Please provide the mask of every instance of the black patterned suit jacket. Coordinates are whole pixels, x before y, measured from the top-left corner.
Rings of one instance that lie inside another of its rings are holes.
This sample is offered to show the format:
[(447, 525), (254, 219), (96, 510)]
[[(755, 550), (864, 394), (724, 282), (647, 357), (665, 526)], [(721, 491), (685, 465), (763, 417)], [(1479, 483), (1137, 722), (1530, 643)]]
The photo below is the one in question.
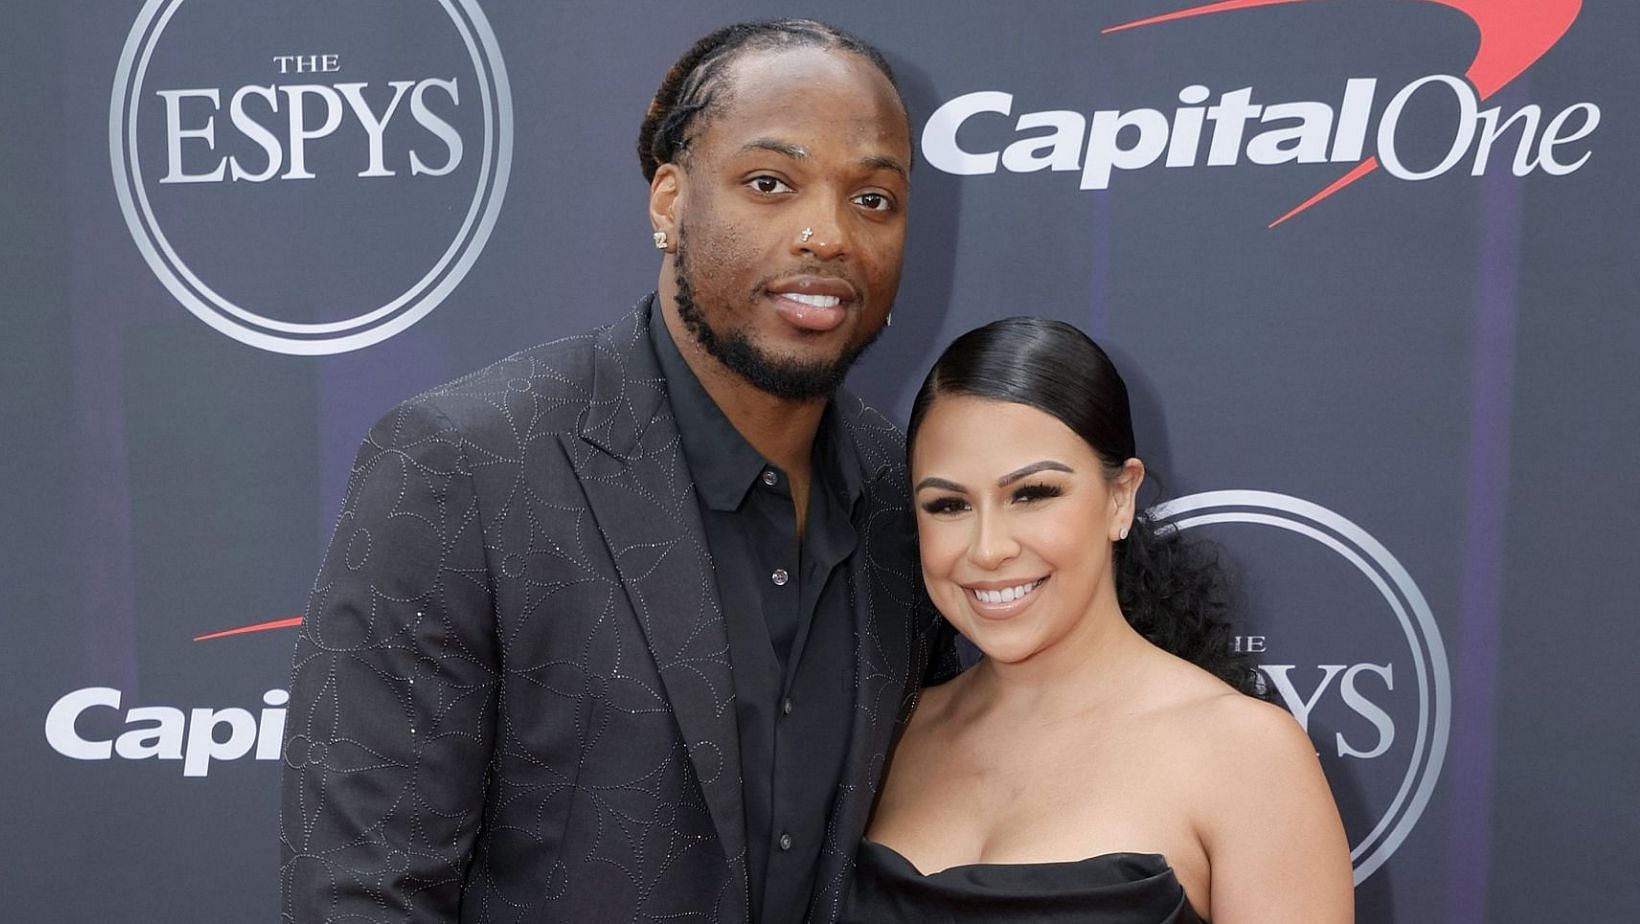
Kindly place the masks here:
[[(529, 349), (397, 407), (370, 432), (357, 456), (338, 524), (296, 645), (286, 737), (281, 827), (283, 920), (294, 922), (741, 922), (749, 917), (737, 731), (727, 636), (689, 471), (648, 335), (650, 297), (610, 328)], [(901, 436), (893, 425), (846, 393), (836, 398), (867, 471), (866, 500), (854, 525), (862, 541), (849, 565), (855, 644), (852, 672), (853, 719), (842, 782), (833, 800), (810, 920), (833, 921), (896, 726), (910, 706), (940, 624), (919, 590)]]

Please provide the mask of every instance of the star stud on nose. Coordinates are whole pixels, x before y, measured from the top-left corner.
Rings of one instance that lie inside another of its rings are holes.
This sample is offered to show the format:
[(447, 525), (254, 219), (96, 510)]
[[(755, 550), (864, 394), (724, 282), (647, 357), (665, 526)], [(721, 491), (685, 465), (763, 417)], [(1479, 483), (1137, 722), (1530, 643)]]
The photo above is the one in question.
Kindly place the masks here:
[(805, 227), (800, 234), (800, 241), (803, 243), (807, 243), (813, 235), (812, 227)]

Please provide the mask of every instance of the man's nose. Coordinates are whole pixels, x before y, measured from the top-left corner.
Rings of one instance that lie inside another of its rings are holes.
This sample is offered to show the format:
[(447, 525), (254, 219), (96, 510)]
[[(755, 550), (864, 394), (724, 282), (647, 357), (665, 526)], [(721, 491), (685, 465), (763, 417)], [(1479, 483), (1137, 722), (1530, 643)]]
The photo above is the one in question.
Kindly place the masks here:
[(794, 233), (793, 248), (795, 252), (825, 260), (835, 259), (848, 253), (852, 244), (847, 227), (847, 222), (841, 212), (845, 205), (822, 205), (804, 211), (804, 225)]

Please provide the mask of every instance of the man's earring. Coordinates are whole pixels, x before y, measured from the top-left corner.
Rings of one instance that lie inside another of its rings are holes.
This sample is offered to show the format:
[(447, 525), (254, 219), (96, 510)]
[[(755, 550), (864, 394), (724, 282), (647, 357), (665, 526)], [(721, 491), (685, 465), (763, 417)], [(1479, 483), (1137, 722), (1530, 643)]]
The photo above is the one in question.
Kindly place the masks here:
[(886, 315), (885, 322), (885, 327), (891, 327), (893, 315), (892, 310)]
[(660, 250), (666, 250), (668, 245), (667, 233), (663, 230), (655, 230), (652, 236), (655, 247)]

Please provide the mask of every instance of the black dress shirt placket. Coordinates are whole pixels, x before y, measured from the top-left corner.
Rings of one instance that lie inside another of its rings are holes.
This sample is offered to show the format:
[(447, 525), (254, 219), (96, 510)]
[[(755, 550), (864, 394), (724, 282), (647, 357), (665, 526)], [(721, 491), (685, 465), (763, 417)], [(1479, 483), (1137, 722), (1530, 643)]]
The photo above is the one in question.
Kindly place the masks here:
[(730, 424), (685, 363), (657, 311), (651, 326), (651, 337), (667, 386), (702, 515), (730, 647), (747, 837), (747, 866), (753, 921), (798, 922), (805, 918), (833, 799), (838, 789), (853, 709), (853, 610), (844, 563), (857, 544), (852, 518), (864, 493), (859, 463), (833, 407), (828, 407), (815, 440), (809, 513), (801, 542), (787, 475), (761, 457)]

